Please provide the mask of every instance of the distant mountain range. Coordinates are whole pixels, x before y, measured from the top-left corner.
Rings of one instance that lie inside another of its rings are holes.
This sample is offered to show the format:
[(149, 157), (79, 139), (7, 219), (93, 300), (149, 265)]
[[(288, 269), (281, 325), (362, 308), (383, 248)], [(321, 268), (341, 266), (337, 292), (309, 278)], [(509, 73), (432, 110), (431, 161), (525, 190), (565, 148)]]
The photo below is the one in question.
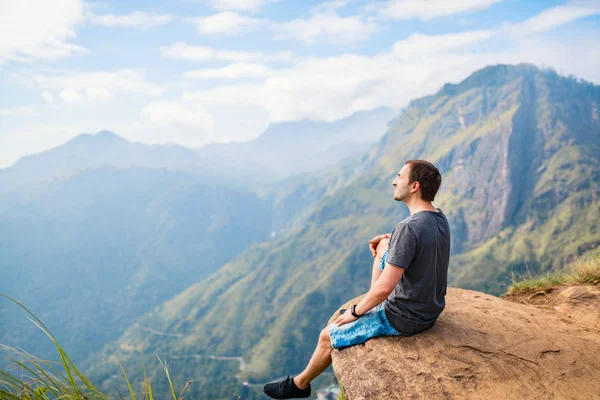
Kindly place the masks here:
[(84, 170), (104, 166), (121, 168), (140, 167), (181, 171), (248, 184), (265, 184), (292, 175), (304, 174), (332, 166), (344, 159), (362, 154), (384, 134), (387, 124), (395, 114), (390, 108), (380, 108), (372, 111), (356, 113), (347, 118), (332, 123), (307, 121), (290, 122), (273, 124), (259, 137), (248, 142), (213, 144), (197, 149), (191, 149), (176, 145), (149, 145), (130, 142), (110, 131), (103, 131), (94, 135), (82, 134), (63, 145), (41, 153), (21, 158), (12, 167), (0, 170), (0, 194), (31, 183), (46, 182), (67, 177)]
[(335, 165), (345, 158), (360, 155), (366, 152), (371, 145), (377, 142), (387, 129), (387, 124), (397, 113), (389, 108), (380, 108), (372, 111), (358, 112), (347, 118), (333, 122), (298, 121), (273, 124), (259, 137), (249, 142), (238, 143), (211, 144), (198, 150), (199, 154), (213, 165), (222, 165), (236, 171), (243, 171), (247, 174), (255, 173), (263, 179), (257, 183), (281, 179), (287, 176), (299, 175), (317, 171), (326, 167)]
[[(308, 210), (300, 222), (272, 242), (253, 245), (214, 273), (160, 306), (126, 330), (123, 336), (89, 359), (86, 365), (95, 380), (111, 391), (123, 385), (112, 377), (117, 371), (113, 359), (117, 355), (134, 378), (141, 381), (141, 361), (158, 354), (173, 361), (171, 373), (179, 383), (195, 379), (190, 396), (210, 398), (261, 398), (258, 389), (240, 384), (237, 379), (257, 383), (300, 371), (309, 359), (321, 328), (338, 306), (368, 289), (372, 260), (366, 242), (376, 234), (388, 231), (408, 214), (406, 207), (393, 201), (391, 181), (405, 160), (421, 158), (432, 161), (445, 177), (436, 204), (448, 215), (453, 233), (450, 285), (501, 294), (514, 274), (535, 274), (555, 269), (600, 244), (600, 123), (599, 119), (600, 87), (528, 65), (486, 67), (458, 84), (447, 84), (436, 94), (414, 101), (394, 119), (386, 135), (357, 163), (316, 177), (310, 183), (298, 182), (313, 193), (304, 198), (304, 189), (282, 186), (286, 193), (276, 195), (280, 201), (293, 203), (301, 212), (305, 200)], [(223, 357), (243, 357), (243, 371), (238, 362), (217, 359)], [(313, 201), (317, 192), (324, 198)], [(145, 365), (148, 371), (159, 370)]]

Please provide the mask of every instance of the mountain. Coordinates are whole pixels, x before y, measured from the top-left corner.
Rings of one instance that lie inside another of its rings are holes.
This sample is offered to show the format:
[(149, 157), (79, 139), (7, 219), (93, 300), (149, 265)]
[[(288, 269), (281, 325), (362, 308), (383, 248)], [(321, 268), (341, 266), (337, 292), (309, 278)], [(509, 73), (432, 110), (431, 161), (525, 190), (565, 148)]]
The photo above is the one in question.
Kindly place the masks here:
[(132, 143), (109, 131), (102, 131), (94, 135), (88, 134), (80, 135), (62, 145), (41, 153), (24, 157), (17, 161), (12, 167), (0, 170), (0, 194), (8, 192), (18, 187), (47, 182), (71, 176), (87, 169), (108, 166), (119, 168), (141, 167), (201, 172), (208, 176), (214, 171), (202, 169), (197, 155), (191, 150), (181, 146), (171, 145), (148, 145), (137, 143)]
[[(320, 330), (339, 305), (369, 289), (372, 258), (366, 244), (373, 235), (387, 231), (409, 214), (407, 208), (393, 201), (392, 179), (407, 159), (428, 159), (442, 172), (443, 184), (435, 204), (448, 215), (453, 235), (449, 284), (496, 294), (503, 292), (512, 275), (528, 271), (533, 274), (556, 269), (583, 252), (600, 244), (600, 192), (600, 87), (529, 65), (498, 65), (482, 69), (458, 84), (447, 84), (436, 94), (414, 101), (393, 120), (386, 135), (348, 173), (346, 182), (338, 176), (323, 176), (314, 183), (327, 197), (310, 205), (312, 210), (296, 227), (269, 243), (254, 245), (206, 279), (196, 283), (128, 328), (123, 336), (87, 361), (92, 378), (109, 389), (116, 389), (114, 356), (118, 356), (132, 376), (141, 380), (141, 360), (156, 354), (178, 361), (193, 356), (193, 364), (176, 361), (171, 373), (179, 382), (196, 379), (193, 395), (209, 398), (230, 398), (237, 394), (260, 399), (259, 391), (251, 386), (238, 384), (236, 374), (243, 381), (259, 383), (302, 370), (311, 355)], [(240, 365), (217, 357), (242, 357), (243, 370)], [(292, 199), (296, 189), (290, 188), (280, 199)], [(139, 327), (150, 327), (158, 333), (151, 335)]]
[(335, 165), (343, 159), (363, 154), (369, 146), (377, 141), (386, 130), (387, 125), (396, 113), (388, 108), (380, 108), (370, 111), (358, 112), (347, 118), (332, 122), (318, 122), (307, 120), (272, 124), (259, 138), (243, 143), (210, 144), (198, 151), (214, 164), (222, 163), (232, 169), (252, 172), (263, 178), (268, 177), (272, 180), (282, 179), (288, 176), (314, 172), (325, 167)]
[(236, 143), (210, 144), (197, 150), (175, 145), (149, 145), (130, 142), (110, 131), (102, 131), (94, 135), (83, 134), (60, 146), (41, 153), (21, 158), (12, 167), (0, 170), (0, 195), (18, 187), (67, 177), (87, 169), (108, 166), (120, 168), (139, 167), (183, 171), (240, 183), (265, 184), (291, 175), (317, 171), (335, 165), (343, 159), (360, 155), (385, 132), (385, 126), (394, 115), (392, 109), (382, 108), (372, 111), (356, 113), (348, 118), (333, 122), (322, 122), (304, 121), (273, 124), (259, 137), (248, 142)]
[[(137, 318), (212, 272), (254, 242), (268, 240), (271, 228), (270, 205), (247, 190), (229, 188), (202, 177), (181, 172), (142, 168), (117, 169), (111, 166), (84, 171), (33, 190), (16, 190), (0, 197), (0, 292), (16, 298), (43, 320), (76, 360), (81, 359), (119, 336)], [(0, 343), (20, 346), (42, 357), (47, 357), (54, 349), (33, 324), (28, 323), (15, 305), (3, 300), (0, 304)]]

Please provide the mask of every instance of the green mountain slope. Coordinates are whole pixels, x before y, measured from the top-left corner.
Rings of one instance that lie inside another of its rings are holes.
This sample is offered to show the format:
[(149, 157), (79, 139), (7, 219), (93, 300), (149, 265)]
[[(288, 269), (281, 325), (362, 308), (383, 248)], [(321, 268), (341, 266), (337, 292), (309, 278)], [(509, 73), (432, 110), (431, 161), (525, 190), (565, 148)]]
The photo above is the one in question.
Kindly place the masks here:
[[(389, 131), (361, 162), (364, 172), (320, 202), (300, 227), (275, 241), (250, 248), (210, 277), (198, 283), (155, 310), (89, 361), (92, 376), (110, 388), (118, 388), (117, 382), (108, 380), (115, 368), (111, 358), (116, 354), (139, 377), (139, 359), (154, 353), (173, 358), (188, 354), (243, 357), (246, 365), (242, 372), (233, 369), (218, 375), (200, 375), (202, 382), (194, 389), (209, 398), (229, 398), (221, 393), (211, 392), (220, 381), (240, 373), (242, 381), (259, 382), (301, 370), (310, 357), (318, 333), (334, 310), (346, 300), (367, 290), (372, 260), (366, 242), (375, 234), (387, 231), (408, 214), (406, 208), (392, 200), (392, 179), (406, 159), (425, 158), (437, 165), (445, 179), (435, 204), (449, 216), (453, 236), (450, 284), (495, 293), (503, 291), (511, 274), (529, 270), (533, 273), (557, 268), (577, 254), (600, 243), (599, 219), (600, 161), (599, 87), (527, 65), (509, 66), (486, 67), (457, 85), (446, 85), (436, 94), (413, 102), (393, 122)], [(181, 381), (197, 378), (183, 367), (173, 372)], [(139, 326), (153, 328), (160, 333), (150, 335)], [(238, 386), (240, 392), (249, 388)]]

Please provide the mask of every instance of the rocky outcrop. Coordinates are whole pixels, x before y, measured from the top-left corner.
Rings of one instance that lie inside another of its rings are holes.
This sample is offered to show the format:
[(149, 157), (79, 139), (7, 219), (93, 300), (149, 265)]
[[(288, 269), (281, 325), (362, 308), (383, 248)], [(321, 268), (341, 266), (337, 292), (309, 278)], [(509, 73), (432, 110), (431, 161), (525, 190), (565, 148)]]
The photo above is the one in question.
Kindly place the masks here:
[(600, 399), (600, 330), (567, 317), (562, 313), (532, 305), (514, 303), (478, 292), (459, 289), (449, 289), (446, 300), (447, 306), (434, 327), (423, 333), (414, 336), (373, 338), (364, 344), (332, 351), (334, 371), (344, 387), (349, 400), (438, 399)]
[(524, 304), (534, 305), (539, 308), (549, 310), (575, 322), (600, 330), (600, 287), (596, 286), (584, 285), (563, 286), (559, 285), (550, 287), (531, 293), (524, 293), (512, 295), (508, 295), (501, 297), (507, 300)]

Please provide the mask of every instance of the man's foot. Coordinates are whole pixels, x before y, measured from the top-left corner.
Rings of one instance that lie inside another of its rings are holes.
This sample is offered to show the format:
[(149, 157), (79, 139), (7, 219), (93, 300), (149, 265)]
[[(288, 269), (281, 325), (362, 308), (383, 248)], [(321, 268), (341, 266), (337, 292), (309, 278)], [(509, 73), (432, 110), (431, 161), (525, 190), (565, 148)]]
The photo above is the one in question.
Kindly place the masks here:
[(264, 387), (264, 393), (268, 396), (274, 399), (308, 398), (311, 394), (311, 389), (310, 385), (305, 389), (301, 389), (297, 387), (292, 378), (289, 375), (286, 380), (278, 382), (266, 384)]

